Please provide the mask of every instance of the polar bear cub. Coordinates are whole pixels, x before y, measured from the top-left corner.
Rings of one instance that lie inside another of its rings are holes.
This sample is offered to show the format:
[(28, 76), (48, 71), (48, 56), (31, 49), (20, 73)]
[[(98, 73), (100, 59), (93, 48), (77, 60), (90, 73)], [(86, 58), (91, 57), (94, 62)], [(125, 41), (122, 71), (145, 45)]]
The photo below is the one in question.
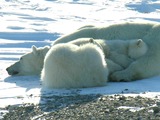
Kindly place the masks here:
[(131, 40), (129, 43), (128, 52), (128, 56), (133, 59), (137, 59), (145, 54), (146, 54), (147, 50), (148, 52), (148, 47), (146, 43), (141, 39), (137, 39), (139, 40)]
[(113, 60), (116, 63), (120, 65), (124, 68), (126, 68), (134, 61), (145, 54), (147, 52), (148, 48), (147, 44), (141, 39), (135, 39), (126, 41), (122, 40), (107, 40), (105, 43), (105, 49), (107, 48), (106, 46), (108, 46), (108, 52), (106, 49), (105, 51), (107, 55), (106, 57), (109, 59)]
[(20, 76), (25, 75), (40, 75), (43, 65), (43, 63), (46, 53), (49, 51), (50, 47), (51, 46), (46, 46), (37, 48), (37, 47), (33, 45), (32, 47), (32, 51), (27, 53), (20, 57), (22, 58), (18, 59), (20, 60), (16, 62), (7, 68), (6, 69), (9, 75), (22, 75)]
[(95, 45), (90, 43), (91, 44), (87, 44), (80, 46), (79, 46), (69, 43), (61, 43), (63, 44), (58, 44), (51, 47), (51, 48), (46, 55), (45, 59), (44, 60), (44, 66), (41, 73), (41, 78), (45, 87), (52, 88), (78, 88), (89, 87), (102, 86), (106, 85), (106, 83), (108, 79), (108, 70), (104, 55), (101, 49)]

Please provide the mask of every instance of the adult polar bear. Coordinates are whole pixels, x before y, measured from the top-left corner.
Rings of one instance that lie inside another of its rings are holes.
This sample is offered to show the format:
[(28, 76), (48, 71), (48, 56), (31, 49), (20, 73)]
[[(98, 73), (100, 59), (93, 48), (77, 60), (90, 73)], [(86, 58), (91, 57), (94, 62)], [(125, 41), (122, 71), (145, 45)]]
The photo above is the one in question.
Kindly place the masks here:
[(126, 40), (135, 39), (143, 39), (143, 41), (147, 44), (149, 49), (147, 53), (142, 57), (136, 60), (132, 63), (125, 69), (121, 71), (118, 71), (112, 74), (111, 77), (113, 80), (118, 81), (122, 80), (127, 81), (146, 78), (154, 76), (160, 74), (160, 53), (159, 55), (160, 47), (160, 24), (144, 23), (125, 23), (121, 24), (118, 24), (112, 25), (105, 27), (100, 28), (94, 27), (84, 27), (72, 33), (62, 37), (54, 41), (53, 45), (60, 43), (65, 43), (73, 40), (79, 38), (87, 37), (91, 37), (94, 39), (107, 39), (111, 40), (118, 39)]

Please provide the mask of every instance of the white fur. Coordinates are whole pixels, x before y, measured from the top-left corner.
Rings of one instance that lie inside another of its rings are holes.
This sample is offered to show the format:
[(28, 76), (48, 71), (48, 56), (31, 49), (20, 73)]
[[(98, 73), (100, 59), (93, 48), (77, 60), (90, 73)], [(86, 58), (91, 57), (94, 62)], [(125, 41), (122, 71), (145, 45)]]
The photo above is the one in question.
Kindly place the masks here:
[(105, 85), (108, 79), (108, 69), (106, 64), (104, 55), (101, 49), (96, 46), (97, 45), (92, 44), (88, 44), (80, 46), (75, 45), (68, 43), (64, 44), (59, 44), (52, 47), (46, 55), (44, 62), (44, 66), (41, 74), (41, 78), (43, 82), (44, 86), (51, 88), (77, 88), (88, 87), (101, 86)]
[(20, 60), (15, 63), (6, 69), (9, 75), (39, 75), (42, 69), (43, 65), (44, 58), (46, 54), (50, 48), (49, 46), (42, 47), (38, 48), (36, 46), (32, 46), (32, 51), (23, 55), (20, 59)]
[(78, 30), (74, 32), (63, 36), (59, 38), (53, 42), (53, 45), (60, 43), (66, 43), (74, 40), (78, 38), (88, 38), (99, 39), (112, 40), (116, 40), (118, 39), (123, 40), (140, 39), (141, 39), (148, 34), (155, 24), (147, 23), (125, 23), (121, 24), (117, 24), (101, 27), (97, 27), (91, 26), (93, 27), (80, 27), (84, 29), (78, 29)]
[(103, 40), (104, 43), (102, 45), (106, 44), (105, 45), (105, 47), (106, 49), (108, 45), (109, 52), (108, 53), (104, 52), (109, 55), (105, 56), (109, 59), (113, 60), (114, 62), (118, 64), (124, 68), (126, 68), (134, 61), (145, 54), (147, 52), (148, 48), (148, 47), (145, 42), (141, 39), (135, 39), (126, 41), (122, 40), (107, 40), (105, 41)]
[(146, 54), (148, 50), (148, 46), (147, 45), (142, 39), (137, 39), (139, 40), (133, 40), (129, 42), (128, 53), (127, 53), (129, 57), (133, 59), (137, 59), (142, 56)]
[(85, 38), (78, 38), (68, 43), (70, 43), (75, 44), (80, 46), (81, 45), (89, 43), (93, 43), (103, 50), (103, 51), (105, 54), (105, 56), (107, 59), (108, 66), (110, 73), (127, 68), (132, 62), (142, 56), (147, 52), (148, 48), (148, 47), (145, 42), (141, 39), (135, 39), (126, 41), (124, 40), (105, 40), (101, 39)]

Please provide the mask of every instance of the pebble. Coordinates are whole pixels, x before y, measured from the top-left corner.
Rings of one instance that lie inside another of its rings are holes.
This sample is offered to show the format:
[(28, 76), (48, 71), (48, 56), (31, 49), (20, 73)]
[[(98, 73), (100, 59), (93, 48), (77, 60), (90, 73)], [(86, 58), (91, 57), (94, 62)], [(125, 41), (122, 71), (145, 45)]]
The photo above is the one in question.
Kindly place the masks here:
[[(72, 120), (105, 120), (107, 119), (112, 120), (122, 120), (126, 119), (139, 120), (160, 119), (160, 102), (156, 102), (155, 100), (138, 96), (139, 97), (128, 97), (121, 95), (110, 96), (94, 95), (73, 95), (71, 96), (53, 96), (49, 97), (50, 101), (49, 102), (42, 105), (27, 104), (19, 106), (9, 106), (9, 107), (5, 109), (10, 111), (9, 112), (5, 114), (3, 120), (23, 120), (21, 119), (29, 120), (34, 117), (34, 120), (58, 120), (56, 119), (65, 120), (67, 119)], [(117, 109), (121, 106), (139, 107), (139, 108), (143, 107), (144, 109), (138, 111), (132, 112), (128, 110), (124, 109)], [(48, 97), (44, 98), (47, 102)], [(153, 112), (149, 112), (149, 111), (153, 110)], [(153, 105), (157, 105), (155, 106), (153, 108)]]

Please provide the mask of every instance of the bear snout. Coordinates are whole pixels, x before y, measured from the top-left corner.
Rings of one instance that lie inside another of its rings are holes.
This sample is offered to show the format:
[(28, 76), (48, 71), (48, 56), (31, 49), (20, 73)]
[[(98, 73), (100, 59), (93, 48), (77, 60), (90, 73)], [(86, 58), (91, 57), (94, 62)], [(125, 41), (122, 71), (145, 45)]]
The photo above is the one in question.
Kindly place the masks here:
[(9, 67), (5, 69), (7, 70), (5, 71), (7, 71), (9, 75), (16, 75), (20, 72), (10, 69), (10, 67)]

